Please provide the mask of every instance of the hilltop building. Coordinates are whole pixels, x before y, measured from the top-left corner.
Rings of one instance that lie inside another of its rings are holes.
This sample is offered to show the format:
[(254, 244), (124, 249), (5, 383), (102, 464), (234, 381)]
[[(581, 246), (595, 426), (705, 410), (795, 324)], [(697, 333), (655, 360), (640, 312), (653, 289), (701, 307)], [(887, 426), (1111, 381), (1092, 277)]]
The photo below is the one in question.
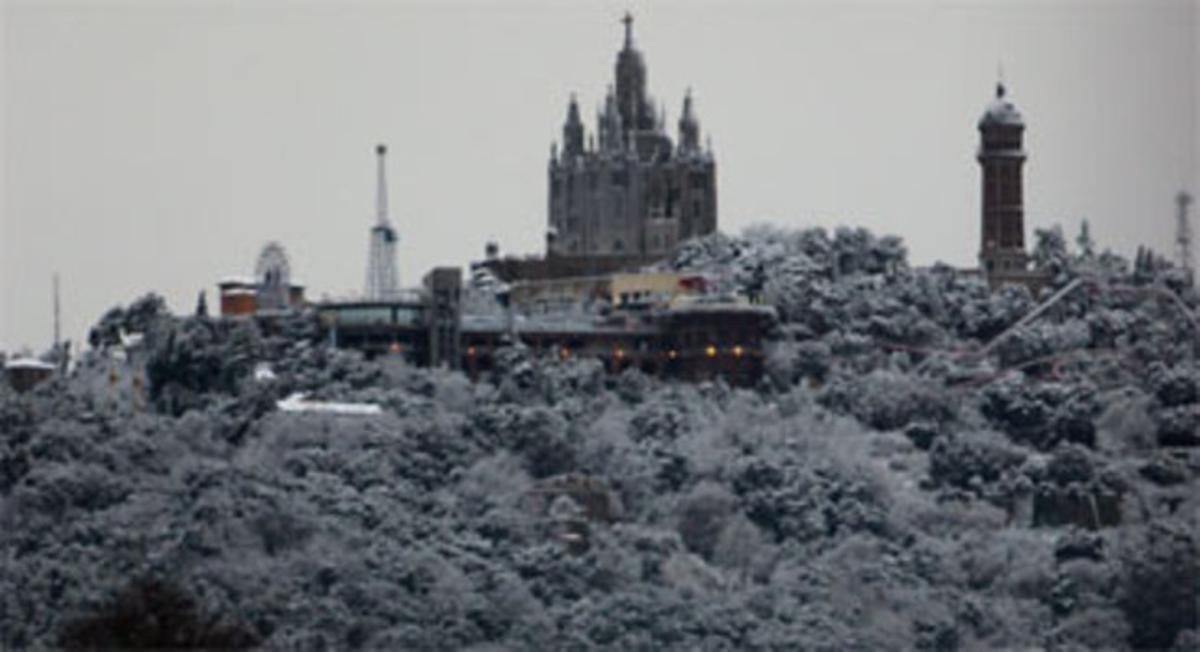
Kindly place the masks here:
[(641, 52), (633, 46), (632, 17), (626, 13), (624, 46), (617, 55), (614, 86), (610, 85), (601, 109), (597, 113), (596, 135), (586, 134), (577, 100), (571, 96), (562, 133), (562, 149), (552, 145), (549, 169), (547, 256), (563, 256), (663, 258), (671, 253), (679, 241), (714, 232), (717, 227), (715, 162), (710, 148), (701, 148), (699, 126), (690, 89), (683, 100), (676, 143), (667, 134), (665, 110), (656, 107), (647, 91), (647, 69)]
[(1030, 258), (1025, 249), (1022, 168), (1027, 156), (1023, 148), (1024, 119), (1008, 97), (1003, 83), (997, 83), (995, 97), (987, 106), (978, 123), (980, 142), (976, 157), (981, 167), (981, 246), (979, 255), (981, 270), (993, 289), (1010, 282), (1036, 286), (1041, 276), (1029, 268)]
[(485, 268), (505, 282), (591, 276), (634, 270), (670, 257), (682, 241), (717, 231), (716, 168), (710, 142), (702, 147), (700, 126), (690, 89), (684, 98), (675, 141), (668, 134), (666, 111), (647, 93), (647, 69), (641, 52), (634, 47), (631, 15), (624, 15), (624, 43), (616, 58), (614, 85), (610, 84), (604, 101), (597, 107), (595, 133), (586, 132), (578, 99), (573, 93), (568, 103), (561, 144), (552, 143), (548, 169), (546, 251), (544, 257), (499, 257), (496, 243), (489, 243), (486, 259), (472, 265), (474, 269)]
[[(360, 350), (368, 356), (386, 356), (413, 364), (464, 370), (472, 379), (490, 370), (496, 362), (498, 350), (517, 342), (561, 357), (599, 358), (612, 374), (633, 367), (650, 374), (685, 379), (725, 378), (730, 382), (752, 386), (761, 376), (765, 359), (764, 342), (778, 320), (774, 309), (733, 297), (708, 294), (705, 279), (665, 272), (615, 273), (613, 267), (589, 276), (580, 260), (606, 260), (605, 256), (548, 257), (536, 259), (500, 259), (494, 245), (488, 247), (488, 261), (511, 265), (519, 276), (490, 288), (464, 288), (461, 268), (437, 267), (426, 274), (420, 287), (381, 291), (395, 282), (394, 268), (387, 270), (397, 238), (387, 218), (382, 145), (379, 150), (378, 222), (373, 229), (368, 269), (385, 282), (369, 286), (368, 296), (319, 302), (314, 308), (325, 338), (335, 346)], [(285, 257), (268, 256), (267, 264), (260, 260), (258, 279), (241, 290), (253, 300), (271, 278), (287, 283), (290, 268)], [(251, 302), (248, 311), (268, 328), (279, 312), (254, 310)], [(229, 293), (222, 285), (223, 315)], [(554, 267), (555, 261), (566, 261), (566, 266)]]

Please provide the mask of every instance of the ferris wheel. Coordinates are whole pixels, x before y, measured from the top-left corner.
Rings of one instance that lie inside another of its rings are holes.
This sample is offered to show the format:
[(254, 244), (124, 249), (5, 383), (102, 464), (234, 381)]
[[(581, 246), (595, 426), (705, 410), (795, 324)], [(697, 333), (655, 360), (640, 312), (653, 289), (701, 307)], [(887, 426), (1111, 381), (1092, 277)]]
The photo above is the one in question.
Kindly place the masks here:
[(287, 307), (291, 283), (290, 272), (290, 264), (285, 251), (280, 243), (276, 241), (271, 241), (264, 246), (259, 255), (255, 269), (255, 275), (258, 286), (257, 295), (258, 309), (282, 309)]

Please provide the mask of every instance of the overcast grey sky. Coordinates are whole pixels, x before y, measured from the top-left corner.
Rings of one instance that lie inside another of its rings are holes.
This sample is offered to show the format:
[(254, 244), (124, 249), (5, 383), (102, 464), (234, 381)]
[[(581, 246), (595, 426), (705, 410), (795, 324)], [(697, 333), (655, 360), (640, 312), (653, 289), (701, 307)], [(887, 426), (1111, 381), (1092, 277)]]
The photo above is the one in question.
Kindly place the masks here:
[(65, 334), (78, 339), (106, 308), (156, 290), (178, 311), (190, 311), (201, 288), (215, 307), (214, 284), (221, 276), (250, 274), (260, 246), (278, 238), (314, 297), (362, 290), (374, 195), (374, 143), (389, 143), (390, 206), (400, 232), (401, 281), (413, 285), (430, 266), (476, 259), (491, 236), (508, 252), (540, 252), (545, 220), (546, 160), (572, 91), (578, 92), (588, 124), (612, 76), (624, 9), (633, 10), (635, 41), (647, 60), (649, 92), (664, 103), (673, 126), (686, 88), (693, 87), (702, 131), (712, 136), (718, 164), (719, 220), (726, 233), (763, 220), (786, 226), (854, 224), (904, 236), (914, 261), (974, 265), (978, 247), (977, 119), (992, 94), (1000, 63), (1013, 99), (1027, 119), (1026, 230), (1060, 221), (1071, 235), (1086, 216), (1099, 242), (1127, 254), (1140, 242), (1172, 252), (1173, 196), (1181, 187), (1197, 188), (1199, 13), (1194, 0), (769, 2), (680, 0), (567, 2), (21, 2), (3, 4), (3, 214), (0, 220), (0, 350), (49, 344), (51, 329), (51, 274), (61, 273)]

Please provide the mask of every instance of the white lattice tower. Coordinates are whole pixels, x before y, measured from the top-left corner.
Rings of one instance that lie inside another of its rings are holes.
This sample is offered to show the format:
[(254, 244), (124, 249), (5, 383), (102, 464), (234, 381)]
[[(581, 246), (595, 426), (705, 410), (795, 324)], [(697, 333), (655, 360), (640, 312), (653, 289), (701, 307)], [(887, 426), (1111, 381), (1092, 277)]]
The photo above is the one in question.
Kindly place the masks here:
[(369, 252), (365, 290), (366, 298), (377, 300), (394, 297), (398, 290), (398, 278), (396, 266), (396, 254), (397, 236), (388, 216), (385, 162), (386, 146), (381, 144), (376, 147), (378, 166), (377, 195), (377, 216), (376, 223), (370, 230)]

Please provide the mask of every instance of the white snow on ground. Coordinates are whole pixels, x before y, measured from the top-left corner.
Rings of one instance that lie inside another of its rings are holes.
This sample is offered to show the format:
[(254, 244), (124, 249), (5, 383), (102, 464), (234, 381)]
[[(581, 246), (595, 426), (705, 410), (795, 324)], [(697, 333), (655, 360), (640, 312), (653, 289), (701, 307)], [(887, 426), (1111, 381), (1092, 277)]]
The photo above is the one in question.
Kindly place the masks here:
[(374, 404), (304, 401), (304, 393), (295, 393), (277, 402), (278, 409), (285, 412), (302, 412), (327, 413), (362, 416), (374, 416), (382, 414), (380, 406)]
[(53, 370), (54, 365), (32, 358), (17, 358), (7, 362), (4, 366), (8, 369), (30, 369)]
[(254, 380), (261, 382), (265, 382), (275, 380), (277, 376), (271, 368), (269, 364), (265, 363), (259, 363), (254, 370)]

